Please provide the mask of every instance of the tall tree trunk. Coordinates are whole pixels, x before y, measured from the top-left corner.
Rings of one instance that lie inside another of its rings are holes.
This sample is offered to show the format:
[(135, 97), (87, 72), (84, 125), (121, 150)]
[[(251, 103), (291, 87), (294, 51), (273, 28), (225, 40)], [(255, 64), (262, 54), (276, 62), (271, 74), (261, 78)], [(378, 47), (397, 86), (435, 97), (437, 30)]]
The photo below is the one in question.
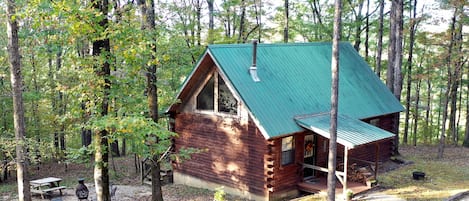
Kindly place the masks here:
[(416, 146), (417, 144), (417, 130), (418, 126), (419, 112), (420, 92), (421, 85), (421, 81), (420, 78), (417, 82), (416, 91), (416, 99), (414, 109), (414, 115), (413, 132), (413, 146)]
[[(57, 99), (55, 95), (56, 91), (56, 85), (55, 74), (55, 70), (53, 66), (53, 60), (52, 56), (53, 56), (52, 48), (49, 46), (47, 49), (48, 61), (48, 65), (49, 71), (48, 76), (50, 83), (50, 87), (52, 92), (51, 103), (52, 110), (54, 114), (54, 115), (58, 115), (58, 111), (57, 107), (58, 103)], [(57, 129), (55, 126), (53, 129), (55, 154), (57, 157), (61, 155), (59, 153), (60, 151), (59, 138), (59, 134)], [(54, 119), (53, 124), (56, 125), (59, 123)]]
[[(456, 145), (457, 145), (460, 139), (459, 130), (460, 123), (462, 118), (463, 110), (464, 110), (463, 105), (462, 99), (463, 95), (463, 88), (462, 84), (463, 80), (462, 75), (463, 77), (463, 73), (461, 71), (460, 75), (459, 82), (461, 89), (460, 87), (458, 98), (458, 113), (456, 123), (456, 133), (457, 131), (456, 140)], [(460, 65), (463, 66), (464, 64)]]
[(209, 13), (209, 22), (208, 39), (208, 44), (213, 44), (214, 40), (214, 6), (214, 0), (207, 0), (207, 2)]
[[(455, 56), (451, 61), (451, 64), (455, 64), (454, 71), (449, 74), (451, 82), (451, 87), (449, 96), (451, 101), (449, 102), (450, 106), (449, 127), (450, 132), (452, 137), (451, 139), (453, 144), (457, 146), (458, 138), (458, 131), (456, 121), (457, 109), (458, 91), (460, 83), (461, 75), (461, 69), (464, 64), (463, 57), (460, 53), (463, 52), (463, 46), (462, 33), (463, 23), (459, 21), (455, 21), (456, 25), (454, 31), (453, 37), (454, 43), (454, 48), (457, 50), (452, 52), (456, 53)], [(460, 6), (456, 5), (456, 11), (454, 20), (459, 17), (462, 21), (461, 16), (464, 8), (462, 3)]]
[[(466, 119), (465, 130), (465, 134), (463, 144), (463, 146), (469, 148), (469, 100), (466, 99)], [(467, 87), (466, 85), (467, 90), (466, 97), (469, 97), (469, 82), (467, 82)], [(469, 66), (466, 68), (467, 72), (467, 76), (469, 76)]]
[[(7, 116), (6, 118), (7, 113), (5, 104), (5, 100), (2, 100), (0, 104), (0, 108), (2, 113), (1, 114), (2, 123), (1, 124), (1, 129), (3, 130), (7, 130)], [(3, 89), (4, 85), (4, 77), (0, 77), (0, 88)]]
[(196, 0), (195, 2), (196, 14), (197, 32), (196, 30), (197, 45), (200, 46), (201, 46), (201, 34), (202, 30), (201, 23), (201, 16), (202, 2), (201, 4), (200, 0)]
[(370, 0), (367, 0), (366, 18), (365, 36), (365, 59), (368, 63), (369, 61), (369, 40), (370, 22), (369, 24), (370, 12), (369, 10), (370, 6)]
[(406, 96), (406, 104), (404, 132), (403, 139), (403, 143), (406, 144), (408, 143), (409, 122), (410, 110), (411, 94), (412, 76), (413, 54), (414, 45), (415, 39), (415, 30), (417, 21), (416, 16), (416, 12), (417, 0), (414, 0), (413, 6), (411, 3), (412, 11), (411, 13), (410, 11), (410, 31), (409, 52), (407, 62), (407, 82), (406, 87), (407, 85)]
[[(59, 140), (59, 144), (61, 152), (60, 156), (65, 157), (66, 144), (65, 137), (65, 125), (62, 123), (60, 123)], [(60, 91), (58, 91), (58, 102), (59, 104), (58, 115), (64, 116), (66, 113), (66, 106), (67, 104), (65, 100), (64, 93)], [(59, 47), (56, 54), (56, 71), (54, 72), (58, 72), (62, 67), (62, 49), (63, 48)], [(53, 79), (56, 80), (58, 79)]]
[[(354, 49), (358, 52), (360, 49), (361, 42), (362, 24), (363, 17), (362, 14), (364, 0), (358, 0), (358, 11), (357, 11), (353, 8), (351, 8), (353, 13), (355, 14), (355, 24)], [(348, 0), (349, 3), (351, 7), (353, 6), (350, 0)]]
[[(84, 126), (82, 126), (81, 131), (81, 138), (82, 146), (87, 148), (90, 144), (91, 146), (92, 138), (92, 133), (90, 129), (88, 129)], [(87, 52), (89, 48), (87, 44), (89, 43), (79, 40), (76, 43), (77, 56), (82, 59), (86, 57), (88, 53)], [(89, 101), (87, 101), (83, 100), (80, 104), (83, 113), (82, 118), (82, 124), (86, 124), (86, 123), (89, 119), (90, 115), (89, 111), (87, 109), (87, 105)]]
[(126, 144), (126, 140), (124, 137), (122, 140), (121, 154), (119, 155), (124, 156), (126, 156), (127, 145)]
[[(262, 8), (262, 0), (257, 1), (259, 2), (258, 10), (258, 12), (256, 7), (256, 21), (258, 25), (259, 29), (258, 27), (258, 36), (257, 38), (259, 43), (263, 42), (262, 41), (261, 38), (262, 40), (262, 34), (263, 30), (262, 29), (262, 13), (263, 15)], [(255, 2), (255, 4), (257, 8), (257, 4)]]
[[(96, 190), (97, 201), (110, 201), (109, 182), (109, 155), (108, 130), (102, 130), (94, 134), (95, 154), (95, 158), (94, 177)], [(104, 82), (103, 91), (103, 97), (101, 97), (101, 116), (104, 117), (108, 115), (109, 102), (109, 98), (111, 83), (109, 78), (110, 74), (110, 64), (108, 60), (110, 51), (110, 43), (109, 39), (105, 37), (105, 38), (93, 41), (92, 46), (92, 55), (96, 58), (108, 58), (103, 61), (102, 66), (96, 66), (97, 75), (102, 78)], [(108, 18), (107, 20), (109, 5), (108, 0), (93, 0), (92, 3), (93, 8), (104, 16), (99, 23), (100, 29), (106, 30), (108, 26)]]
[(449, 84), (448, 86), (443, 97), (444, 101), (443, 105), (440, 107), (443, 107), (442, 118), (442, 124), (441, 122), (442, 127), (440, 133), (439, 143), (437, 157), (437, 158), (442, 160), (444, 151), (446, 139), (446, 124), (448, 113), (448, 107), (450, 86)]
[[(90, 130), (83, 126), (81, 129), (81, 136), (82, 146), (84, 147), (88, 147), (90, 144), (91, 146), (92, 138), (92, 134), (91, 130)], [(83, 116), (82, 119), (85, 119), (83, 120), (88, 121), (89, 117), (89, 112), (87, 111), (86, 104), (87, 104), (86, 101), (83, 101), (81, 104), (81, 108), (83, 112)]]
[(394, 66), (396, 50), (396, 45), (395, 47), (396, 41), (396, 37), (395, 33), (397, 32), (396, 25), (394, 24), (398, 23), (396, 21), (396, 0), (392, 0), (392, 6), (390, 12), (390, 29), (389, 33), (390, 33), (389, 39), (388, 54), (388, 66), (386, 74), (386, 84), (389, 89), (394, 93)]
[(430, 113), (432, 105), (432, 100), (431, 102), (432, 95), (431, 91), (432, 86), (431, 79), (431, 74), (430, 65), (427, 65), (426, 74), (427, 72), (426, 82), (427, 86), (426, 103), (425, 123), (425, 127), (424, 132), (425, 132), (426, 140), (428, 137), (428, 141), (425, 142), (431, 142), (433, 137), (433, 129), (431, 129), (432, 125), (432, 120), (430, 117)]
[(25, 135), (26, 135), (25, 129), (24, 112), (22, 93), (23, 84), (22, 81), (21, 67), (18, 32), (18, 26), (15, 1), (13, 0), (7, 0), (7, 25), (8, 47), (7, 45), (9, 60), (12, 92), (13, 98), (13, 110), (14, 126), (16, 142), (16, 163), (17, 175), (18, 197), (18, 201), (31, 201), (31, 196), (29, 182), (27, 158)]
[(324, 31), (320, 30), (322, 29), (326, 28), (325, 27), (323, 23), (321, 12), (321, 8), (319, 2), (320, 1), (314, 0), (312, 1), (308, 1), (312, 10), (313, 16), (313, 21), (315, 25), (314, 38), (314, 40), (318, 41), (322, 40)]
[[(40, 130), (40, 124), (39, 105), (39, 101), (34, 99), (31, 101), (32, 105), (32, 116), (34, 124), (34, 133), (33, 131), (37, 143), (34, 149), (35, 155), (34, 157), (37, 161), (40, 157), (39, 145), (41, 141)], [(30, 56), (31, 61), (32, 73), (32, 80), (34, 89), (34, 93), (39, 94), (39, 90), (38, 81), (36, 60), (34, 51), (34, 47), (33, 46), (31, 53), (31, 58)]]
[[(157, 68), (156, 64), (152, 64), (146, 67), (147, 72), (146, 75), (147, 79), (146, 88), (148, 100), (149, 114), (152, 120), (157, 123), (159, 118), (158, 113), (158, 107), (157, 84)], [(152, 35), (154, 36), (153, 40), (156, 40), (156, 33), (155, 14), (154, 1), (152, 0), (144, 1), (146, 0), (138, 0), (139, 4), (141, 7), (142, 16), (145, 16), (146, 21), (142, 21), (142, 27), (143, 29), (153, 33)], [(151, 167), (152, 193), (152, 201), (163, 201), (162, 191), (160, 178), (161, 178), (160, 172), (159, 155), (155, 153), (152, 157)], [(156, 46), (153, 46), (152, 51), (152, 60), (155, 59), (157, 51)], [(158, 137), (154, 134), (156, 139), (158, 144)]]
[(246, 4), (245, 0), (241, 0), (241, 13), (239, 25), (239, 33), (237, 41), (237, 43), (240, 43), (244, 41), (245, 33), (245, 27), (246, 9)]
[(381, 63), (383, 40), (384, 19), (384, 0), (380, 0), (379, 7), (379, 21), (378, 26), (379, 26), (378, 30), (378, 34), (377, 39), (378, 40), (376, 58), (376, 65), (375, 72), (379, 78), (380, 76), (381, 78)]
[(448, 52), (445, 60), (447, 67), (447, 75), (449, 79), (447, 85), (443, 98), (444, 98), (444, 102), (442, 106), (443, 110), (441, 125), (440, 138), (437, 157), (439, 159), (443, 158), (443, 156), (446, 140), (446, 123), (448, 115), (448, 105), (450, 101), (450, 96), (452, 88), (452, 82), (454, 82), (453, 78), (454, 79), (451, 66), (452, 66), (452, 59), (453, 49), (455, 45), (455, 35), (457, 19), (458, 11), (458, 7), (456, 7), (453, 14), (452, 21), (450, 25), (450, 30), (451, 38), (450, 42), (448, 46)]
[(284, 0), (284, 11), (285, 9), (284, 13), (285, 17), (284, 15), (284, 43), (288, 43), (289, 35), (289, 2), (288, 0)]
[[(390, 37), (388, 57), (388, 63), (387, 78), (386, 83), (388, 87), (399, 101), (401, 99), (402, 83), (402, 76), (401, 72), (402, 60), (402, 48), (403, 10), (403, 0), (393, 0), (391, 8), (390, 25)], [(396, 134), (394, 140), (393, 153), (398, 156), (399, 152), (399, 113), (395, 113), (393, 119), (393, 126), (392, 131)]]
[(341, 36), (341, 20), (342, 4), (341, 0), (335, 0), (334, 26), (333, 32), (332, 53), (331, 70), (332, 74), (331, 93), (331, 105), (330, 128), (330, 139), (329, 143), (328, 166), (327, 189), (328, 201), (335, 201), (336, 172), (337, 156), (337, 122), (338, 108), (339, 80), (339, 43)]
[(119, 143), (118, 139), (116, 139), (111, 143), (110, 144), (111, 152), (113, 157), (120, 157), (119, 144)]

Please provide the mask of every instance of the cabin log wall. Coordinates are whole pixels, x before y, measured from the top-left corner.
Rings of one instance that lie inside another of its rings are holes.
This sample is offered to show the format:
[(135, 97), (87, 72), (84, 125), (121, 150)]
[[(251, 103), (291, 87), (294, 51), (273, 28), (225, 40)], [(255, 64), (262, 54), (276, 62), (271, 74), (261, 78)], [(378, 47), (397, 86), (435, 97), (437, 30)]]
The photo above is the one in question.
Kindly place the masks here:
[(303, 133), (298, 133), (294, 134), (295, 142), (295, 158), (293, 163), (285, 165), (282, 165), (282, 161), (281, 157), (282, 153), (281, 146), (282, 148), (282, 138), (278, 138), (273, 140), (277, 149), (275, 153), (275, 161), (277, 161), (275, 164), (274, 173), (273, 188), (274, 194), (295, 190), (297, 189), (297, 185), (302, 179), (303, 172), (301, 163), (303, 163), (304, 153), (304, 137), (306, 132), (301, 132)]
[[(177, 114), (175, 125), (175, 130), (180, 136), (174, 139), (176, 151), (183, 147), (189, 147), (201, 149), (202, 153), (192, 154), (191, 159), (180, 162), (174, 162), (173, 166), (176, 171), (208, 181), (231, 187), (252, 193), (264, 196), (267, 194), (267, 179), (269, 174), (266, 161), (272, 158), (269, 154), (269, 150), (268, 143), (252, 122), (242, 126), (237, 119), (217, 116), (188, 113)], [(271, 163), (275, 162), (270, 160)]]

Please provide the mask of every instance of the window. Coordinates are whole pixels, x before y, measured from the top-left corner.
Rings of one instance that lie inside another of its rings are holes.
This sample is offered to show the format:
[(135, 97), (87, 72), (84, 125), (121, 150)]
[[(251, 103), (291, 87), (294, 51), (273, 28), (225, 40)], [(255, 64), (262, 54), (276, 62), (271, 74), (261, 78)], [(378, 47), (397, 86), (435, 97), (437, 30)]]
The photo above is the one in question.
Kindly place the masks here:
[(197, 96), (197, 100), (196, 107), (199, 110), (212, 111), (216, 111), (222, 113), (233, 114), (233, 115), (237, 114), (238, 103), (226, 84), (224, 80), (217, 73), (211, 77)]
[(219, 79), (218, 86), (218, 110), (219, 112), (223, 112), (231, 114), (236, 114), (237, 112), (237, 101), (229, 90), (225, 83), (223, 79)]
[(370, 120), (370, 124), (375, 126), (378, 127), (379, 127), (380, 121), (380, 119), (378, 118), (374, 119), (372, 119)]
[(294, 163), (295, 153), (294, 144), (295, 146), (295, 141), (293, 136), (289, 136), (282, 139), (282, 155), (281, 162), (282, 160), (282, 165), (286, 165)]
[(202, 110), (214, 110), (214, 77), (212, 76), (198, 95), (197, 98), (197, 109)]

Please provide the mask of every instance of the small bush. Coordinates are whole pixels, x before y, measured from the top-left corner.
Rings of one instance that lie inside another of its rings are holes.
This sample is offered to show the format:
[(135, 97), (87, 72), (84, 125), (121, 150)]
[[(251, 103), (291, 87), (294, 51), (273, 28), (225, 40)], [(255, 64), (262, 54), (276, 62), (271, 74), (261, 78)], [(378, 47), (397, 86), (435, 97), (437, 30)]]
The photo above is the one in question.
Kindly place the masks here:
[(224, 187), (223, 186), (215, 189), (217, 191), (214, 194), (214, 201), (225, 201), (225, 198), (226, 194), (224, 190)]

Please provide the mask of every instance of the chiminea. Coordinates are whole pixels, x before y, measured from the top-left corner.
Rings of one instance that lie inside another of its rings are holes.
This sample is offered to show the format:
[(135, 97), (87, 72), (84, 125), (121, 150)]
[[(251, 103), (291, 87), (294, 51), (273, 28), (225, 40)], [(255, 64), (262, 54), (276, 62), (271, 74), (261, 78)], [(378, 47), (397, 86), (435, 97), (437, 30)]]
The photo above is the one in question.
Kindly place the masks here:
[(79, 184), (76, 187), (76, 192), (75, 192), (78, 199), (79, 200), (87, 200), (89, 193), (89, 191), (87, 187), (84, 183), (85, 178), (79, 178), (78, 181)]

